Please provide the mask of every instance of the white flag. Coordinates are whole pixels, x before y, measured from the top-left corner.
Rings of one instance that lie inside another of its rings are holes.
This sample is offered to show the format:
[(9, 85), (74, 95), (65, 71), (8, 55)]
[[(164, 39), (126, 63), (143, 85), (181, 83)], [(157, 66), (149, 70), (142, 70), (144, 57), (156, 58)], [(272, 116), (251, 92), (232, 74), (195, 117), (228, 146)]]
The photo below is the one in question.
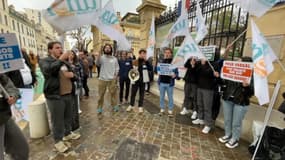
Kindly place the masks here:
[(86, 0), (82, 1), (78, 0), (55, 0), (50, 7), (45, 10), (42, 11), (43, 16), (47, 21), (50, 24), (54, 27), (57, 32), (62, 33), (66, 31), (72, 30), (82, 26), (85, 25), (90, 25), (96, 18), (99, 14), (101, 0)]
[(153, 15), (151, 25), (149, 33), (148, 47), (147, 50), (147, 58), (152, 57), (154, 55), (155, 39), (155, 18)]
[(202, 14), (202, 12), (200, 6), (200, 0), (197, 1), (196, 16), (196, 30), (197, 34), (195, 40), (198, 44), (208, 33), (208, 30), (206, 25), (205, 24), (205, 20)]
[(258, 17), (260, 17), (264, 14), (271, 8), (280, 0), (229, 0), (231, 1), (246, 11), (250, 13), (248, 14), (254, 15)]
[(176, 37), (177, 36), (187, 36), (185, 35), (189, 34), (188, 25), (189, 23), (188, 18), (188, 14), (186, 12), (182, 12), (181, 16), (178, 19), (175, 23), (171, 28), (168, 33), (167, 37), (166, 38), (163, 42), (161, 46), (161, 48), (166, 47), (168, 46), (172, 39)]
[(258, 99), (259, 104), (262, 105), (268, 103), (270, 99), (269, 96), (267, 76), (274, 70), (274, 66), (273, 66), (272, 62), (276, 60), (277, 58), (271, 47), (269, 45), (264, 37), (257, 27), (253, 20), (251, 20), (252, 34), (252, 46), (253, 52), (252, 56), (254, 64), (254, 87), (255, 95)]
[(199, 47), (195, 42), (190, 35), (189, 33), (185, 38), (184, 40), (172, 61), (173, 66), (178, 67), (184, 66), (184, 63), (191, 57), (196, 57), (200, 59), (206, 59), (206, 58), (199, 48)]
[(118, 46), (119, 50), (129, 50), (131, 49), (131, 45), (129, 41), (126, 38), (120, 26), (119, 21), (115, 12), (114, 9), (112, 0), (109, 0), (108, 2), (101, 11), (100, 15), (96, 21), (93, 21), (93, 23), (102, 33), (106, 35), (112, 39), (117, 41)]

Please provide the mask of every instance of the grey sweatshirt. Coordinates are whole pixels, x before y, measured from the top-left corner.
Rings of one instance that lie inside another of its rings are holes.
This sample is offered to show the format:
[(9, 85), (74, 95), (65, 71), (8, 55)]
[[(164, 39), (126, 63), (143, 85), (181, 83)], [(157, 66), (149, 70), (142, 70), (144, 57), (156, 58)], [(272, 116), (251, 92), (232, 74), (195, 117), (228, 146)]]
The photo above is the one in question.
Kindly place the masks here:
[(102, 68), (100, 68), (100, 72), (99, 79), (101, 80), (110, 81), (114, 79), (118, 74), (119, 70), (119, 66), (117, 58), (113, 56), (108, 56), (104, 55), (97, 59), (96, 60), (96, 65), (98, 65)]

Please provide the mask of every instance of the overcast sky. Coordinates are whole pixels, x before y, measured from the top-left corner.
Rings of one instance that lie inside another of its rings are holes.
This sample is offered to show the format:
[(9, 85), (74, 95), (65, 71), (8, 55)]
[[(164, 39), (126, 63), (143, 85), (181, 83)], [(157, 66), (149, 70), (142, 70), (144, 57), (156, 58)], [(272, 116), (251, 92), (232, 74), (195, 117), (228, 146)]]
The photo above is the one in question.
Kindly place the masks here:
[[(44, 9), (48, 7), (53, 1), (54, 0), (8, 0), (8, 5), (12, 4), (15, 6), (16, 10), (21, 11), (25, 8), (40, 9)], [(122, 16), (126, 13), (129, 12), (136, 12), (136, 8), (142, 3), (142, 0), (113, 0), (114, 4), (114, 7), (116, 11), (120, 11)], [(162, 3), (167, 6), (171, 6), (173, 8), (175, 4), (178, 0), (161, 0)], [(103, 4), (103, 6), (109, 0), (102, 0)]]

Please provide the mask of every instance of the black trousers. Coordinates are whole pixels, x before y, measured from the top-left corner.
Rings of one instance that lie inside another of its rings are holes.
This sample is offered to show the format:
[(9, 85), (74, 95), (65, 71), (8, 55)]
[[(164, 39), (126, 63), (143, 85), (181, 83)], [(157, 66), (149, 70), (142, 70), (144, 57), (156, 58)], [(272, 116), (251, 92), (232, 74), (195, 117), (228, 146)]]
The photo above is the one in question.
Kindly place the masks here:
[(100, 66), (96, 66), (97, 70), (97, 78), (99, 78), (100, 73), (100, 69), (101, 67)]
[(79, 122), (79, 114), (78, 109), (79, 111), (79, 106), (78, 106), (80, 102), (79, 101), (79, 95), (75, 94), (73, 94), (72, 97), (72, 119), (71, 130), (74, 131), (78, 129), (80, 127)]
[(133, 106), (134, 106), (135, 102), (135, 99), (137, 91), (139, 90), (139, 102), (138, 106), (141, 107), (143, 106), (144, 95), (145, 89), (145, 83), (141, 82), (142, 83), (136, 83), (132, 85), (131, 92), (131, 100), (130, 105)]
[(120, 78), (120, 82), (119, 80), (120, 86), (120, 94), (119, 92), (120, 97), (118, 98), (120, 98), (120, 102), (124, 101), (123, 100), (123, 96), (124, 90), (125, 87), (125, 100), (127, 101), (128, 99), (130, 87), (130, 79), (128, 78)]
[(83, 96), (89, 96), (89, 88), (87, 83), (88, 77), (89, 76), (84, 76), (82, 82), (82, 84), (84, 89), (85, 95)]

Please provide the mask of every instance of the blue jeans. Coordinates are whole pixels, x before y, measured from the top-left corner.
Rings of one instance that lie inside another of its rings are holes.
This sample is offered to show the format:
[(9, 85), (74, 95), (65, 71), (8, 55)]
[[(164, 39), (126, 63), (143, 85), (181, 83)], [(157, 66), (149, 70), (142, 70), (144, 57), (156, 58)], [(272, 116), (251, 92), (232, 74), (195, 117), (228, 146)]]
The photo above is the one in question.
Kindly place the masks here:
[(160, 108), (163, 109), (164, 109), (165, 105), (165, 100), (164, 102), (165, 96), (165, 92), (167, 92), (168, 102), (168, 107), (171, 112), (173, 109), (174, 104), (173, 103), (173, 87), (175, 86), (170, 86), (170, 84), (165, 83), (161, 83), (159, 84), (160, 96)]
[(224, 120), (225, 132), (225, 136), (228, 136), (235, 140), (239, 140), (242, 126), (242, 122), (246, 113), (248, 109), (248, 106), (243, 106), (235, 104), (232, 102), (223, 100), (223, 104)]

